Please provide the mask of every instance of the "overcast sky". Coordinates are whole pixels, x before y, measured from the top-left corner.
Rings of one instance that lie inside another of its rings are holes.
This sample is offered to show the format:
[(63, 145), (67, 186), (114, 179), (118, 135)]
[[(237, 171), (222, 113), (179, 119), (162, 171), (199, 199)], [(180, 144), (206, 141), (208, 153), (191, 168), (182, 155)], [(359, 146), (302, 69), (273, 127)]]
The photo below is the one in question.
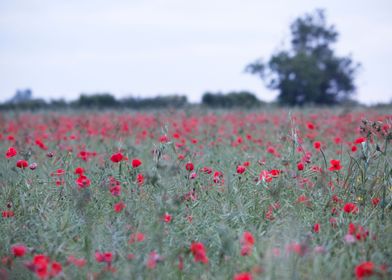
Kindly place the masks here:
[(205, 91), (249, 90), (257, 94), (260, 99), (273, 100), (279, 92), (267, 90), (257, 77), (244, 73), (244, 66), (260, 57), (268, 58), (272, 53), (288, 43), (290, 23), (297, 17), (318, 8), (326, 8), (328, 22), (335, 25), (341, 36), (335, 47), (339, 55), (351, 54), (353, 59), (363, 64), (357, 80), (357, 97), (361, 102), (371, 103), (392, 100), (391, 70), (392, 64), (392, 0), (330, 0), (326, 1), (306, 0), (286, 1), (240, 0), (26, 0), (0, 0), (0, 102), (11, 98), (17, 89), (32, 88), (34, 97), (75, 99), (80, 93), (109, 92), (119, 97), (131, 95), (138, 96), (152, 96), (171, 93), (186, 94), (191, 101), (199, 101)]

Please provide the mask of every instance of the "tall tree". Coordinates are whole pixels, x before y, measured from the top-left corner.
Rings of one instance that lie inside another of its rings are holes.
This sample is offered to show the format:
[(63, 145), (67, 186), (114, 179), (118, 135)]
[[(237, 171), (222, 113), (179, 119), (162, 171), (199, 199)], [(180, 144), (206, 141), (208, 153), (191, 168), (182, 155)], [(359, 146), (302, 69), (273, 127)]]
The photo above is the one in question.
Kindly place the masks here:
[(287, 50), (282, 50), (271, 56), (270, 60), (266, 63), (260, 60), (250, 64), (246, 67), (246, 71), (260, 76), (268, 88), (280, 91), (278, 98), (279, 103), (291, 105), (302, 105), (307, 103), (316, 104), (325, 104), (329, 105), (338, 103), (349, 98), (355, 91), (355, 87), (354, 80), (359, 64), (353, 62), (350, 56), (342, 57), (336, 56), (331, 46), (338, 38), (338, 33), (333, 25), (327, 25), (324, 10), (316, 10), (315, 12), (296, 19), (290, 26), (291, 32), (291, 49)]

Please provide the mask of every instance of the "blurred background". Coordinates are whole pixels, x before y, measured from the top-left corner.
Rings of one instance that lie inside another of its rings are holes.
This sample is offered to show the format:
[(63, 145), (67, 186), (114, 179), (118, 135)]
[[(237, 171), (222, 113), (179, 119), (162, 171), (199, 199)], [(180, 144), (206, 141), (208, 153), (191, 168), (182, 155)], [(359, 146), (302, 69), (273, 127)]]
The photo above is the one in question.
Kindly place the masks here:
[(330, 46), (337, 57), (349, 57), (355, 65), (360, 64), (353, 74), (356, 91), (352, 98), (364, 104), (389, 103), (392, 99), (389, 69), (392, 64), (392, 1), (387, 0), (365, 1), (326, 1), (306, 0), (288, 1), (234, 0), (188, 0), (110, 0), (59, 1), (53, 0), (0, 1), (0, 102), (12, 101), (16, 98), (41, 98), (47, 102), (53, 99), (69, 101), (93, 94), (104, 93), (118, 99), (131, 97), (135, 99), (180, 95), (190, 102), (201, 102), (205, 93), (249, 93), (266, 102), (277, 100), (281, 88), (266, 87), (259, 75), (252, 75), (246, 69), (248, 65), (260, 59), (267, 64), (273, 55), (283, 50), (292, 50), (292, 31), (289, 26), (297, 19), (309, 13), (315, 15), (316, 9), (323, 9), (327, 28), (333, 25), (339, 36)]

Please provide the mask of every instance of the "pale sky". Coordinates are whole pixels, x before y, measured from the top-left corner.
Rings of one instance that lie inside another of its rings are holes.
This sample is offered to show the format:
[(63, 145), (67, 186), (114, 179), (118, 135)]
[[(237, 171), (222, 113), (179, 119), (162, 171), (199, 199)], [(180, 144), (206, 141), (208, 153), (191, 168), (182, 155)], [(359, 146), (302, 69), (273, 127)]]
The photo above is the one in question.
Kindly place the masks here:
[(118, 97), (133, 95), (142, 97), (176, 93), (187, 95), (190, 101), (200, 101), (202, 94), (206, 91), (250, 90), (263, 100), (273, 100), (279, 92), (267, 90), (258, 77), (244, 73), (245, 65), (261, 57), (268, 59), (273, 52), (284, 46), (288, 46), (290, 23), (297, 17), (318, 8), (326, 9), (327, 21), (336, 26), (340, 36), (335, 48), (339, 55), (351, 54), (354, 60), (363, 64), (357, 79), (357, 99), (368, 104), (392, 99), (391, 71), (392, 61), (392, 0), (330, 0), (326, 1), (308, 0), (267, 1), (261, 0), (104, 0), (0, 0), (0, 102), (11, 98), (17, 89), (32, 88), (34, 97), (75, 99), (82, 93), (109, 92)]

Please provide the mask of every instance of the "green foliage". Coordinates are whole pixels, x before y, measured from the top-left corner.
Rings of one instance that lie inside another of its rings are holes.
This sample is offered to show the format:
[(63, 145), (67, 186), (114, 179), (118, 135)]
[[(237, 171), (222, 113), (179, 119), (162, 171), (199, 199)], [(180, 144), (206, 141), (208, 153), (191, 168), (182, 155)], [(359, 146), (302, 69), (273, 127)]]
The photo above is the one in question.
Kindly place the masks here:
[(279, 90), (278, 100), (281, 104), (294, 105), (312, 104), (323, 105), (329, 105), (336, 104), (348, 99), (355, 92), (354, 78), (359, 65), (353, 62), (349, 56), (345, 57), (340, 57), (336, 56), (330, 45), (337, 41), (338, 33), (333, 26), (328, 26), (325, 18), (324, 11), (318, 10), (312, 14), (307, 14), (301, 18), (296, 19), (291, 25), (291, 33), (292, 37), (290, 50), (283, 50), (271, 56), (270, 60), (266, 64), (262, 61), (257, 61), (247, 66), (246, 70), (252, 74), (259, 75), (270, 89)]
[(14, 98), (11, 99), (14, 100), (0, 104), (0, 110), (27, 110), (34, 111), (44, 109), (54, 110), (61, 109), (77, 109), (81, 108), (94, 109), (112, 109), (116, 108), (121, 109), (129, 108), (134, 110), (145, 109), (174, 108), (181, 108), (188, 105), (187, 97), (179, 95), (157, 96), (158, 97), (142, 98), (128, 97), (119, 100), (109, 93), (81, 94), (78, 99), (70, 102), (65, 101), (64, 99), (52, 100), (49, 103), (42, 99), (38, 99), (32, 98), (31, 91), (26, 92), (31, 94), (26, 96), (25, 92), (18, 91)]
[(80, 107), (95, 108), (113, 107), (118, 106), (118, 103), (114, 96), (110, 95), (112, 94), (105, 93), (99, 94), (88, 95), (82, 94), (81, 95), (78, 100), (77, 100), (71, 104), (76, 107)]
[(159, 108), (166, 108), (170, 107), (175, 108), (180, 108), (185, 106), (188, 104), (186, 96), (172, 95), (168, 96), (162, 96), (147, 98), (137, 98), (131, 97), (120, 100), (121, 106), (134, 109)]
[(221, 108), (226, 108), (243, 107), (247, 108), (256, 107), (260, 106), (262, 103), (254, 94), (246, 91), (241, 91), (239, 92), (230, 92), (226, 94), (218, 93), (213, 93), (207, 92), (203, 95), (202, 100), (202, 105), (210, 107)]
[[(383, 120), (389, 110), (345, 113), (341, 111), (330, 112), (324, 110), (295, 112), (291, 119), (284, 110), (254, 114), (225, 112), (218, 114), (209, 111), (206, 115), (195, 112), (169, 114), (158, 112), (143, 114), (118, 114), (112, 111), (105, 114), (94, 114), (82, 111), (70, 114), (40, 114), (16, 115), (11, 113), (3, 114), (1, 133), (7, 132), (8, 124), (13, 121), (19, 124), (13, 135), (18, 139), (13, 143), (19, 152), (15, 158), (0, 160), (0, 211), (13, 210), (16, 216), (9, 218), (0, 218), (0, 257), (10, 257), (10, 246), (21, 242), (29, 248), (26, 256), (13, 259), (13, 264), (0, 263), (0, 273), (5, 271), (11, 279), (35, 279), (25, 265), (36, 254), (46, 254), (63, 265), (63, 272), (57, 279), (231, 279), (238, 272), (253, 271), (253, 279), (353, 279), (355, 266), (362, 261), (371, 260), (378, 266), (384, 264), (391, 271), (392, 215), (391, 133), (386, 136), (378, 131), (389, 122), (358, 121), (358, 116), (365, 115), (372, 119)], [(352, 154), (345, 146), (332, 142), (336, 134), (344, 137), (343, 142), (353, 141), (360, 124), (367, 141), (357, 146), (362, 150)], [(349, 223), (362, 226), (370, 232), (367, 239), (348, 244), (345, 240)], [(208, 264), (195, 263), (189, 248), (192, 241), (204, 242), (209, 260)], [(241, 234), (248, 230), (256, 237), (251, 256), (241, 256)], [(171, 139), (163, 144), (156, 140), (164, 132), (169, 136), (180, 130), (182, 139), (197, 139), (199, 144), (195, 145), (188, 141), (184, 150), (180, 147), (181, 139)], [(74, 169), (81, 165), (92, 182), (88, 188), (78, 189)], [(42, 150), (33, 143), (22, 142), (40, 133), (47, 126), (45, 140), (49, 150)], [(113, 253), (112, 272), (102, 263), (97, 262), (94, 255), (96, 251)], [(259, 180), (261, 170), (280, 169), (281, 173), (268, 183)], [(330, 172), (324, 158), (330, 159), (339, 157), (344, 168), (338, 172)], [(15, 168), (15, 161), (22, 158), (39, 164), (35, 170)], [(305, 151), (312, 151), (311, 162), (301, 171), (296, 170), (296, 164), (303, 159)], [(122, 187), (120, 196), (113, 196), (110, 191), (110, 177), (116, 178)], [(361, 210), (356, 214), (348, 214), (341, 211), (345, 202), (354, 202)], [(162, 257), (153, 270), (147, 267), (149, 253), (155, 251)], [(324, 141), (322, 151), (314, 151), (313, 136), (298, 138), (311, 132), (318, 132), (316, 139)], [(85, 267), (77, 267), (67, 262), (70, 255), (87, 260)], [(129, 160), (116, 163), (110, 161), (111, 154), (121, 150)], [(183, 166), (189, 161), (193, 161), (197, 175), (193, 180)], [(139, 232), (146, 234), (143, 242), (129, 243), (130, 235)], [(78, 156), (80, 149), (97, 152), (97, 156), (92, 156), (85, 161)], [(113, 205), (121, 199), (127, 207), (118, 214), (113, 209)], [(251, 162), (245, 173), (237, 174), (235, 169), (246, 161)], [(299, 244), (304, 251), (304, 255), (288, 250), (292, 244)], [(267, 145), (273, 145), (279, 149), (279, 156), (266, 152)], [(136, 157), (144, 163), (136, 169), (132, 168), (130, 161)], [(3, 156), (10, 145), (5, 139), (0, 146), (0, 151)], [(136, 177), (139, 172), (145, 175), (145, 184), (138, 185)], [(161, 219), (165, 212), (173, 216), (171, 223), (166, 223)], [(221, 171), (223, 180), (214, 181), (214, 171)], [(179, 256), (185, 261), (183, 271), (178, 270)], [(315, 223), (320, 223), (320, 233), (311, 232)], [(313, 121), (318, 129), (309, 131), (307, 123)], [(244, 142), (234, 146), (232, 142), (242, 135)], [(210, 166), (214, 170), (211, 174), (202, 171), (203, 166)], [(298, 199), (302, 194), (310, 200), (299, 204)], [(140, 138), (146, 130), (155, 137)], [(64, 171), (63, 175), (52, 174), (61, 167)], [(381, 198), (377, 206), (372, 204), (372, 198)], [(64, 135), (79, 135), (73, 141)], [(390, 276), (376, 268), (386, 280)], [(322, 171), (314, 171), (313, 166), (320, 166)], [(185, 159), (178, 159), (179, 153), (184, 153)], [(54, 151), (54, 156), (48, 157), (48, 151)], [(336, 224), (331, 224), (330, 218), (336, 218)], [(252, 135), (252, 139), (244, 140), (247, 134)], [(341, 202), (331, 199), (335, 194)], [(266, 218), (272, 206), (271, 217)]]

